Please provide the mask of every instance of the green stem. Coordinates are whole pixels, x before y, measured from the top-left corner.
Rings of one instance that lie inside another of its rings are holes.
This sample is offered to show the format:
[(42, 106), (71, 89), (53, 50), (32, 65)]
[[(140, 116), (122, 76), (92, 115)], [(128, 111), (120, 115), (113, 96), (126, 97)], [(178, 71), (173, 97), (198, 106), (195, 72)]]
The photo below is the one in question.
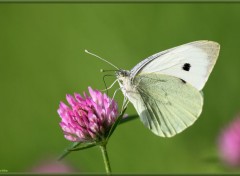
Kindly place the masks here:
[(102, 153), (105, 166), (105, 168), (107, 175), (110, 175), (111, 173), (111, 169), (109, 160), (106, 147), (106, 144), (102, 144), (101, 146), (100, 144), (100, 148)]

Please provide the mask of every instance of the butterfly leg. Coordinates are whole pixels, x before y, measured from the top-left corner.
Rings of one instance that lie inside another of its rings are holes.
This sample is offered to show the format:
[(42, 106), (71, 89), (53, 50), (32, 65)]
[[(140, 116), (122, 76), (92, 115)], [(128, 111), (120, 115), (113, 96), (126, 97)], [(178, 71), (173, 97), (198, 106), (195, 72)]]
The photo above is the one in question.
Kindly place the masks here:
[(114, 99), (114, 98), (116, 94), (121, 88), (117, 88), (119, 89), (116, 89), (113, 95), (112, 99), (110, 103), (111, 104)]
[[(115, 80), (109, 87), (105, 87), (107, 88), (101, 91), (106, 91), (112, 88), (114, 85), (118, 80)], [(106, 84), (105, 83), (105, 85), (106, 85)]]
[[(108, 89), (106, 84), (105, 77), (110, 76), (115, 76), (113, 75), (104, 75), (103, 77), (103, 81), (106, 89), (101, 91), (106, 91), (107, 96), (108, 94)], [(110, 87), (111, 87), (111, 86), (110, 85)]]
[(126, 108), (129, 102), (129, 101), (125, 95), (124, 97), (123, 104), (122, 105), (121, 112)]

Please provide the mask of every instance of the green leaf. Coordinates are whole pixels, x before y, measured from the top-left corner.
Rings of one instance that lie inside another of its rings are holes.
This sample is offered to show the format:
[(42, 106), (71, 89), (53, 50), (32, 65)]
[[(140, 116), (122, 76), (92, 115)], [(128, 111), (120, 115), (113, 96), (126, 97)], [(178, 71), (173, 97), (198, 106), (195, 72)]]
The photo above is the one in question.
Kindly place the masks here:
[(66, 157), (70, 152), (75, 151), (81, 150), (93, 147), (99, 144), (95, 142), (95, 141), (93, 142), (74, 142), (74, 143), (69, 146), (71, 147), (66, 148), (63, 153), (59, 156), (57, 160), (59, 161)]
[(66, 157), (71, 151), (69, 151), (69, 148), (72, 149), (70, 148), (75, 148), (81, 144), (81, 142), (75, 142), (71, 144), (70, 147), (67, 148), (63, 151), (63, 153), (59, 156), (57, 160), (59, 161)]
[(127, 116), (127, 117), (122, 119), (119, 123), (120, 124), (121, 124), (134, 120), (138, 118), (140, 116), (137, 114), (129, 116)]
[(77, 151), (82, 150), (93, 147), (98, 145), (98, 143), (87, 143), (89, 144), (82, 145), (82, 146), (69, 149), (67, 150), (70, 151)]
[(117, 126), (122, 119), (125, 112), (127, 108), (125, 108), (115, 122), (112, 126), (106, 139), (107, 142), (108, 140), (112, 134), (115, 130)]

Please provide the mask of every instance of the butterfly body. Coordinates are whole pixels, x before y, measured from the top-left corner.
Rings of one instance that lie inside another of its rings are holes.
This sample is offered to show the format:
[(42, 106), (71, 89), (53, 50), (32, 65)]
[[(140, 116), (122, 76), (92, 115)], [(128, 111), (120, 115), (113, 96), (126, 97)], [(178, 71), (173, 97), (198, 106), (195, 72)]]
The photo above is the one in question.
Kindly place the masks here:
[(220, 46), (218, 43), (204, 40), (185, 44), (180, 46), (157, 53), (149, 57), (142, 61), (129, 71), (125, 70), (118, 70), (116, 74), (120, 87), (123, 93), (134, 106), (139, 115), (142, 122), (148, 128), (155, 134), (162, 137), (171, 137), (181, 132), (188, 127), (193, 124), (200, 115), (202, 111), (203, 103), (203, 96), (201, 91), (205, 84), (211, 72), (219, 54)]
[(121, 69), (117, 71), (116, 72), (116, 76), (121, 89), (124, 95), (125, 96), (129, 98), (131, 98), (128, 95), (129, 92), (136, 92), (135, 86), (134, 85), (131, 80), (130, 75), (130, 71), (125, 70), (121, 70)]

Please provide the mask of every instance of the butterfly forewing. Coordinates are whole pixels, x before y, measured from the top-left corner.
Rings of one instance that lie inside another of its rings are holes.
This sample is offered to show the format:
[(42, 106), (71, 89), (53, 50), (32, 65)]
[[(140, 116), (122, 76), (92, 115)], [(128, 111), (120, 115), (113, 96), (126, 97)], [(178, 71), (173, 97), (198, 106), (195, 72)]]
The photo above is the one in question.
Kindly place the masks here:
[(195, 87), (196, 89), (201, 90), (204, 86), (210, 74), (219, 54), (220, 46), (218, 43), (210, 41), (205, 41), (204, 40), (185, 44), (162, 52), (156, 54), (142, 61), (142, 65), (138, 65), (132, 69), (131, 77), (134, 79), (135, 76), (140, 73), (159, 73), (174, 76), (180, 78)]

